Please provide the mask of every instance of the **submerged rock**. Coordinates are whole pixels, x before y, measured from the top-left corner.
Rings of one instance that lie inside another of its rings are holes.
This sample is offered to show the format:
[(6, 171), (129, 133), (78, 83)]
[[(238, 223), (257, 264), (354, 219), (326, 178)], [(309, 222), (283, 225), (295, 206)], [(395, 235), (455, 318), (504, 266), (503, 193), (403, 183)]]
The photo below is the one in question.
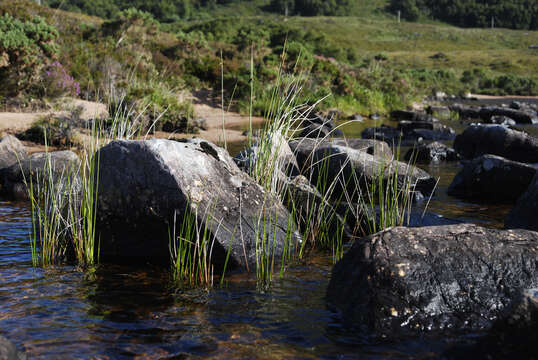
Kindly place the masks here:
[(398, 121), (402, 121), (425, 122), (430, 122), (428, 123), (438, 122), (439, 120), (434, 117), (430, 114), (423, 112), (412, 111), (402, 110), (395, 110), (390, 113), (390, 117)]
[(486, 200), (489, 202), (515, 202), (525, 191), (531, 182), (537, 170), (534, 166), (505, 159), (501, 157), (493, 155), (483, 155), (466, 163), (463, 169), (456, 175), (448, 189), (448, 194), (454, 196), (465, 198)]
[(457, 136), (454, 143), (454, 148), (463, 158), (472, 159), (481, 155), (488, 154), (498, 155), (511, 160), (528, 163), (534, 163), (538, 162), (538, 138), (520, 131), (513, 130), (500, 125), (472, 125), (466, 129), (463, 133)]
[(367, 139), (376, 139), (384, 141), (393, 146), (411, 146), (426, 141), (453, 140), (456, 136), (454, 130), (447, 126), (437, 122), (417, 121), (400, 121), (398, 128), (394, 128), (382, 125), (381, 127), (369, 128), (365, 129), (361, 134), (362, 138)]
[[(113, 141), (99, 151), (100, 161), (97, 228), (100, 238), (100, 253), (105, 259), (114, 260), (133, 258), (143, 258), (152, 261), (161, 261), (169, 258), (169, 232), (173, 231), (175, 219), (177, 234), (186, 210), (194, 213), (199, 226), (205, 225), (210, 233), (209, 238), (215, 240), (211, 260), (217, 269), (223, 266), (229, 249), (230, 253), (228, 269), (238, 267), (255, 269), (258, 254), (263, 253), (278, 264), (285, 246), (294, 246), (296, 239), (294, 232), (296, 227), (287, 210), (275, 196), (267, 192), (252, 179), (239, 169), (225, 150), (201, 139), (194, 139), (183, 142), (164, 140), (132, 141)], [(261, 241), (272, 245), (261, 249)]]
[(53, 181), (58, 182), (67, 177), (70, 173), (78, 171), (80, 161), (77, 155), (71, 151), (57, 151), (48, 153), (36, 153), (18, 163), (12, 165), (6, 168), (0, 170), (0, 196), (10, 199), (19, 200), (23, 200), (28, 199), (28, 192), (26, 182), (29, 186), (31, 181), (35, 186), (49, 180), (49, 168)]
[(459, 157), (455, 150), (439, 142), (434, 142), (427, 145), (420, 145), (415, 149), (411, 149), (406, 153), (405, 158), (406, 161), (415, 161), (419, 163), (429, 164), (433, 162), (448, 161), (457, 161)]
[(470, 224), (413, 228), (399, 227), (389, 229), (356, 241), (340, 262), (334, 267), (326, 296), (329, 306), (339, 311), (346, 324), (366, 333), (373, 331), (377, 336), (395, 336), (399, 334), (429, 331), (451, 331), (480, 330), (489, 328), (502, 312), (518, 295), (521, 290), (534, 286), (538, 281), (538, 233), (525, 230), (506, 230), (488, 229)]
[(19, 352), (14, 344), (4, 337), (0, 335), (0, 360), (26, 360), (27, 356), (23, 353)]
[(8, 135), (0, 139), (0, 169), (8, 167), (21, 161), (28, 156), (27, 152), (23, 144), (15, 137), (11, 135)]
[(505, 226), (508, 228), (520, 228), (538, 231), (538, 174), (536, 174), (525, 191), (518, 200), (514, 208), (509, 213), (505, 222)]

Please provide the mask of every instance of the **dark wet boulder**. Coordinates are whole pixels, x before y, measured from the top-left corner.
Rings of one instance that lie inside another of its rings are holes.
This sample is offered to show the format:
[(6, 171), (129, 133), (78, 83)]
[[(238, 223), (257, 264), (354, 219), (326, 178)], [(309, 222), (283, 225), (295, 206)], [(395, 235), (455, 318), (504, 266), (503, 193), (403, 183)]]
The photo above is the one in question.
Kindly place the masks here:
[(520, 228), (538, 231), (538, 173), (532, 180), (526, 190), (518, 200), (514, 208), (509, 213), (505, 222), (505, 226), (508, 228)]
[(391, 118), (398, 121), (426, 122), (431, 123), (440, 121), (434, 117), (430, 114), (423, 112), (412, 111), (402, 110), (395, 110), (390, 113)]
[(35, 153), (20, 162), (0, 170), (0, 196), (8, 199), (21, 200), (28, 199), (28, 193), (26, 184), (30, 185), (31, 181), (34, 186), (43, 184), (43, 181), (51, 179), (48, 174), (52, 174), (52, 180), (56, 183), (60, 184), (71, 173), (78, 171), (80, 163), (78, 156), (73, 151), (58, 151), (46, 153)]
[(412, 146), (419, 142), (419, 137), (415, 134), (410, 133), (405, 136), (402, 130), (397, 128), (384, 125), (379, 126), (381, 127), (376, 127), (366, 128), (361, 134), (362, 139), (368, 139), (382, 141), (386, 142), (389, 146)]
[(434, 142), (427, 145), (421, 144), (415, 149), (411, 149), (406, 153), (405, 158), (406, 161), (414, 161), (426, 164), (434, 162), (447, 161), (457, 161), (459, 157), (455, 150), (439, 142)]
[(401, 145), (404, 146), (410, 146), (415, 145), (424, 141), (429, 141), (452, 140), (456, 137), (454, 130), (447, 126), (437, 122), (415, 121), (400, 121), (397, 128), (382, 125), (379, 127), (365, 129), (361, 134), (362, 138), (367, 139), (375, 139), (384, 141), (393, 146)]
[(23, 353), (19, 352), (14, 344), (4, 337), (0, 335), (0, 360), (26, 360), (27, 356)]
[(326, 297), (329, 306), (339, 311), (345, 324), (366, 333), (374, 332), (378, 336), (395, 336), (399, 334), (434, 331), (477, 331), (489, 328), (502, 312), (518, 295), (521, 290), (531, 287), (538, 282), (538, 233), (525, 230), (503, 230), (483, 228), (472, 224), (412, 228), (400, 227), (391, 228), (368, 237), (357, 240), (333, 270)]
[[(100, 239), (100, 254), (105, 260), (114, 261), (145, 259), (158, 262), (167, 261), (169, 257), (169, 231), (173, 231), (174, 221), (180, 225), (187, 211), (194, 215), (198, 224), (207, 228), (210, 241), (215, 240), (211, 260), (217, 269), (225, 263), (226, 255), (230, 250), (228, 268), (247, 267), (254, 270), (257, 259), (256, 254), (265, 253), (270, 259), (273, 254), (277, 264), (285, 246), (293, 246), (296, 238), (294, 234), (295, 225), (288, 212), (277, 197), (267, 192), (252, 179), (238, 168), (226, 150), (200, 139), (193, 139), (182, 142), (167, 140), (127, 141), (114, 141), (99, 150), (99, 182), (97, 227)], [(271, 244), (271, 248), (257, 249), (260, 238)]]
[[(263, 165), (257, 163), (261, 156), (263, 160), (264, 167), (269, 168), (275, 168), (290, 176), (295, 176), (299, 174), (299, 171), (296, 159), (286, 140), (282, 135), (276, 134), (269, 137), (258, 138), (252, 146), (242, 151), (232, 159), (245, 173), (252, 174), (257, 168)], [(259, 171), (265, 169), (258, 169)]]
[(525, 191), (528, 187), (536, 173), (536, 169), (534, 166), (509, 160), (495, 155), (484, 155), (470, 161), (465, 164), (463, 169), (456, 175), (448, 189), (448, 194), (454, 196), (469, 199), (475, 199), (484, 200), (490, 202), (515, 202)]
[(490, 122), (492, 117), (497, 116), (504, 116), (514, 120), (517, 124), (538, 124), (538, 116), (534, 112), (522, 110), (518, 110), (504, 107), (484, 107), (480, 109), (479, 114), (480, 118), (486, 122)]
[(8, 167), (21, 161), (28, 156), (27, 152), (23, 144), (15, 137), (11, 135), (8, 135), (0, 139), (0, 169)]
[(472, 159), (484, 154), (491, 154), (501, 156), (511, 160), (528, 163), (534, 163), (538, 162), (538, 138), (520, 131), (510, 129), (500, 125), (472, 125), (466, 129), (463, 133), (457, 136), (454, 142), (454, 148), (463, 158)]
[(485, 122), (492, 124), (497, 124), (509, 126), (513, 126), (516, 125), (516, 121), (506, 116), (493, 116), (489, 119), (490, 120)]
[(512, 303), (494, 323), (492, 327), (485, 336), (479, 339), (476, 344), (464, 346), (458, 346), (449, 350), (444, 354), (444, 358), (449, 359), (488, 359), (486, 360), (523, 359), (529, 360), (538, 359), (538, 345), (536, 341), (536, 335), (538, 332), (538, 288), (524, 289), (521, 292)]
[(460, 104), (454, 104), (449, 106), (450, 111), (456, 112), (461, 117), (459, 118), (468, 119), (479, 119), (480, 117), (480, 108), (478, 107), (471, 106)]
[(300, 132), (301, 130), (299, 137), (316, 138), (339, 137), (343, 136), (343, 132), (339, 129), (334, 122), (332, 117), (325, 117), (319, 114), (309, 114), (301, 121)]
[(413, 190), (420, 191), (423, 195), (428, 195), (433, 191), (436, 181), (425, 171), (405, 163), (369, 154), (364, 151), (354, 149), (346, 146), (338, 145), (327, 142), (314, 147), (304, 146), (300, 143), (290, 145), (295, 154), (302, 174), (308, 178), (313, 185), (324, 187), (334, 183), (336, 189), (334, 195), (338, 197), (342, 196), (342, 191), (346, 191), (351, 198), (359, 197), (361, 191), (367, 191), (372, 188), (372, 184), (381, 176), (382, 180), (386, 182), (393, 177), (397, 178), (398, 187), (402, 189), (408, 187)]

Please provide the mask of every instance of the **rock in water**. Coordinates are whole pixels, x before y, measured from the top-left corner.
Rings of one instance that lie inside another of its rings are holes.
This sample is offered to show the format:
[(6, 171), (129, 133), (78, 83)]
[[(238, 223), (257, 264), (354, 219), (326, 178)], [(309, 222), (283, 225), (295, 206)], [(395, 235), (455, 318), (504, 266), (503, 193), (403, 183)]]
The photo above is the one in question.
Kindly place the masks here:
[(434, 142), (427, 145), (422, 144), (415, 149), (411, 149), (406, 153), (405, 158), (406, 161), (409, 161), (428, 164), (428, 163), (444, 161), (457, 161), (459, 158), (455, 150), (439, 142)]
[(478, 199), (485, 200), (492, 203), (511, 202), (515, 202), (525, 191), (531, 182), (536, 172), (536, 168), (531, 165), (505, 159), (501, 157), (493, 155), (483, 155), (466, 163), (463, 169), (456, 175), (448, 189), (448, 194), (453, 196), (470, 199)]
[(369, 191), (376, 180), (381, 176), (384, 182), (396, 176), (399, 189), (406, 189), (420, 191), (423, 195), (428, 195), (433, 192), (436, 182), (427, 172), (402, 162), (372, 155), (363, 150), (359, 150), (329, 142), (314, 144), (310, 142), (290, 142), (290, 146), (295, 154), (301, 171), (314, 185), (323, 187), (335, 183), (335, 189), (334, 196), (342, 198), (342, 191), (346, 190), (351, 198), (357, 198), (360, 191)]
[(505, 222), (505, 226), (508, 228), (520, 228), (538, 231), (538, 174), (536, 174), (527, 189), (518, 200), (515, 206), (509, 214)]
[(0, 336), (0, 360), (26, 360), (27, 358), (25, 354), (19, 352), (14, 344), (9, 341), (9, 340), (2, 336)]
[(523, 132), (510, 129), (500, 125), (474, 125), (469, 127), (461, 134), (456, 137), (454, 144), (454, 148), (463, 158), (472, 159), (484, 154), (491, 154), (501, 156), (508, 159), (521, 162), (532, 163), (538, 162), (538, 138), (534, 137)]
[(538, 283), (538, 233), (525, 230), (506, 230), (488, 229), (470, 224), (451, 225), (415, 228), (395, 227), (358, 240), (334, 268), (327, 292), (327, 301), (330, 306), (340, 311), (346, 324), (367, 332), (374, 331), (379, 337), (432, 330), (445, 331), (477, 330), (486, 329), (517, 296), (522, 289), (530, 288)]
[(49, 163), (54, 182), (67, 178), (68, 173), (77, 171), (81, 161), (73, 151), (58, 151), (48, 153), (36, 153), (18, 163), (12, 165), (6, 168), (0, 170), (0, 195), (5, 198), (19, 200), (28, 199), (28, 193), (25, 181), (29, 184), (31, 180), (34, 185), (39, 184), (43, 184), (43, 180), (48, 180), (48, 174), (44, 175), (44, 171), (48, 172)]
[(7, 135), (0, 140), (0, 169), (8, 167), (21, 161), (27, 157), (27, 152), (22, 143), (15, 137), (11, 135)]
[(102, 148), (99, 152), (98, 230), (100, 235), (101, 256), (113, 260), (124, 258), (143, 258), (153, 261), (169, 258), (169, 231), (173, 231), (174, 217), (176, 213), (176, 229), (179, 229), (183, 216), (187, 210), (194, 212), (199, 224), (205, 224), (215, 240), (211, 261), (218, 267), (223, 265), (229, 248), (230, 254), (228, 269), (240, 266), (255, 270), (257, 245), (263, 240), (272, 246), (265, 251), (266, 256), (274, 257), (277, 264), (285, 246), (295, 241), (294, 230), (295, 226), (287, 210), (275, 196), (267, 192), (239, 169), (225, 150), (201, 139), (194, 139), (183, 142), (166, 140), (130, 141), (115, 141)]

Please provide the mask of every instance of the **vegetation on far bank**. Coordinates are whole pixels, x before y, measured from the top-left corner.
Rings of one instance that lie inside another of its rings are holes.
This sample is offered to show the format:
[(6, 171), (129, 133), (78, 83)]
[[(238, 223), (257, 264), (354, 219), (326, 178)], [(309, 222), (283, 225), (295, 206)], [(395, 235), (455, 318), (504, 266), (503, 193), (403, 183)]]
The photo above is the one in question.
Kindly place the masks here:
[[(30, 81), (40, 85), (18, 90), (20, 96), (55, 96), (63, 91), (45, 92), (46, 75), (60, 66), (73, 81), (66, 91), (79, 93), (80, 97), (110, 103), (113, 108), (119, 104), (145, 110), (148, 125), (153, 122), (155, 115), (165, 112), (164, 118), (172, 131), (189, 131), (189, 121), (194, 115), (189, 101), (182, 95), (196, 89), (212, 88), (217, 96), (224, 86), (225, 103), (240, 111), (247, 112), (252, 104), (254, 114), (263, 114), (267, 109), (270, 94), (281, 67), (288, 73), (310, 73), (303, 90), (303, 103), (311, 103), (331, 94), (320, 106), (324, 108), (338, 108), (345, 113), (362, 113), (387, 112), (439, 91), (451, 94), (478, 93), (496, 95), (536, 95), (538, 91), (538, 56), (530, 46), (538, 43), (538, 32), (500, 29), (461, 29), (441, 24), (398, 22), (392, 17), (381, 16), (361, 17), (287, 17), (269, 14), (252, 17), (226, 17), (161, 23), (150, 13), (133, 9), (119, 11), (109, 20), (47, 8), (26, 0), (16, 0), (0, 4), (0, 15), (10, 14), (10, 23), (29, 24), (42, 21), (58, 33), (51, 43), (58, 51), (40, 55), (42, 65), (34, 68)], [(5, 71), (12, 62), (3, 39), (0, 43), (0, 71)], [(380, 1), (365, 7), (370, 14), (377, 14), (387, 3)], [(215, 4), (215, 14), (227, 6), (233, 8), (238, 3)], [(35, 47), (39, 40), (28, 37), (31, 42), (21, 45)]]

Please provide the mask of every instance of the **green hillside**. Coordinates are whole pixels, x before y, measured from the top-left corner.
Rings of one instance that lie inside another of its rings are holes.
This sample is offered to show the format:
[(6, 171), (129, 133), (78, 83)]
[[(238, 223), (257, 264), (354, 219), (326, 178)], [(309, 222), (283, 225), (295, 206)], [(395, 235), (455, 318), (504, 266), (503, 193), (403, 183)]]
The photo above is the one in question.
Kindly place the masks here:
[[(176, 122), (192, 116), (192, 110), (182, 94), (203, 88), (212, 88), (218, 96), (224, 83), (225, 101), (234, 108), (247, 112), (252, 103), (255, 113), (263, 113), (281, 71), (289, 78), (301, 73), (309, 74), (303, 86), (304, 101), (315, 101), (330, 94), (321, 106), (327, 108), (336, 107), (347, 113), (385, 112), (398, 107), (403, 107), (437, 91), (458, 95), (468, 92), (498, 95), (538, 95), (538, 52), (528, 47), (538, 44), (538, 32), (501, 29), (464, 29), (439, 23), (397, 22), (396, 18), (384, 12), (387, 2), (354, 2), (353, 11), (362, 16), (334, 17), (287, 17), (265, 12), (266, 2), (233, 2), (214, 5), (211, 19), (201, 13), (199, 18), (162, 23), (148, 13), (134, 10), (119, 12), (110, 20), (43, 7), (26, 0), (0, 1), (0, 15), (10, 14), (19, 21), (30, 21), (38, 14), (59, 31), (59, 36), (55, 39), (58, 51), (43, 63), (59, 61), (80, 85), (80, 97), (110, 102), (120, 94), (140, 106), (152, 105), (155, 114), (164, 109), (174, 109)], [(33, 86), (31, 95), (48, 96), (41, 86)], [(35, 68), (38, 76), (43, 69)]]

